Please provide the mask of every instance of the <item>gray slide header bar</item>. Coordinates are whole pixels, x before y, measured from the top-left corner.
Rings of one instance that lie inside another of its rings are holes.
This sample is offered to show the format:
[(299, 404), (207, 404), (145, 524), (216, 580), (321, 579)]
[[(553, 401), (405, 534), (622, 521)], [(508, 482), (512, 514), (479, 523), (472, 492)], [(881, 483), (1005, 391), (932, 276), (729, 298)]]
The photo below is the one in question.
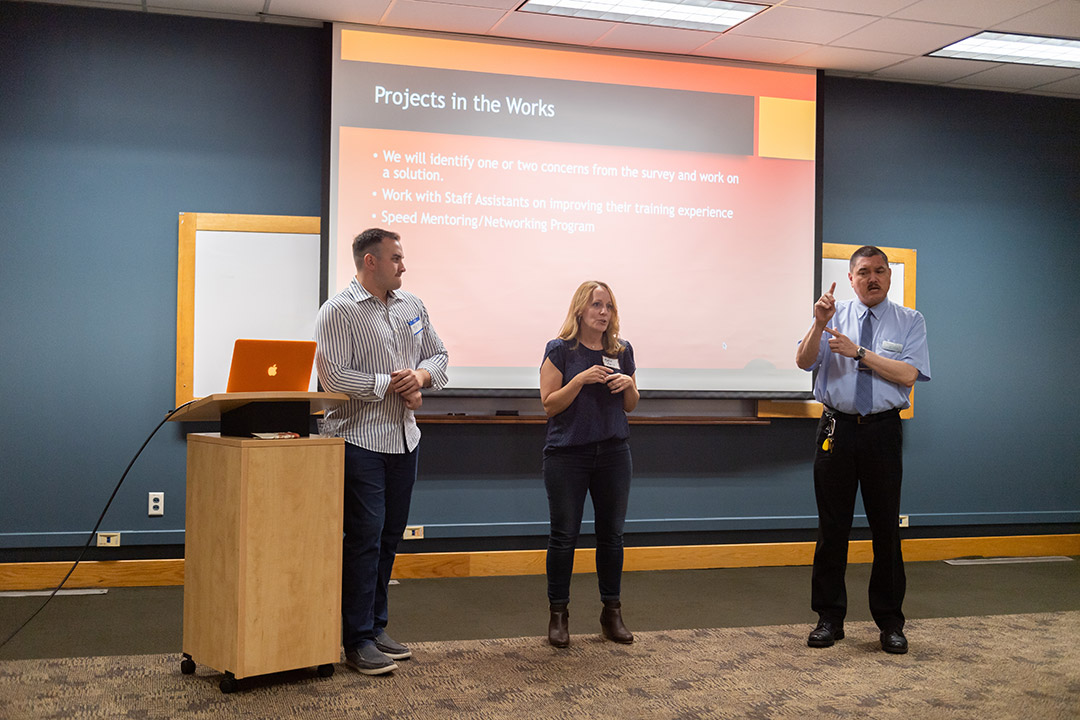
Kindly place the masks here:
[(740, 155), (753, 155), (754, 97), (748, 96), (503, 75), (349, 61), (336, 63), (334, 84), (337, 125), (485, 137), (494, 137)]

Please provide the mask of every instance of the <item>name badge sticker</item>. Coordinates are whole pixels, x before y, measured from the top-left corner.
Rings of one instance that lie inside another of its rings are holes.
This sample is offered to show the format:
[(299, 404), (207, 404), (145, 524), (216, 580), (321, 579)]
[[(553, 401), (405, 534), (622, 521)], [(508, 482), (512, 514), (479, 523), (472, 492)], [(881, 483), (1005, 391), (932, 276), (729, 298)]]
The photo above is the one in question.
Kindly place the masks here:
[(618, 358), (614, 358), (606, 356), (604, 356), (603, 359), (604, 366), (617, 371), (621, 370), (620, 365)]
[(889, 341), (882, 341), (882, 349), (886, 351), (893, 352), (899, 352), (903, 350), (903, 346), (902, 344)]
[(423, 325), (420, 316), (418, 316), (408, 322), (410, 329), (412, 335), (416, 335), (423, 331)]

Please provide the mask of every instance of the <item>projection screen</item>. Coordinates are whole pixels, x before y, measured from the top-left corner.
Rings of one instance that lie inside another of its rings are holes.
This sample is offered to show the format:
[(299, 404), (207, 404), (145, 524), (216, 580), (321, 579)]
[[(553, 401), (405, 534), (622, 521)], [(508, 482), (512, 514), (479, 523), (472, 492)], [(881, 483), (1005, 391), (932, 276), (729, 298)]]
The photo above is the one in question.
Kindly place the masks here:
[(400, 232), (406, 257), (403, 288), (420, 296), (450, 354), (450, 389), (536, 389), (544, 344), (557, 334), (576, 286), (595, 278), (611, 284), (619, 307), (622, 336), (634, 345), (640, 389), (713, 394), (804, 393), (810, 390), (810, 375), (794, 367), (794, 347), (810, 323), (815, 261), (815, 75), (811, 72), (446, 36), (395, 33), (357, 26), (334, 26), (331, 127), (329, 292), (338, 293), (354, 276), (350, 241), (363, 229), (375, 226)]

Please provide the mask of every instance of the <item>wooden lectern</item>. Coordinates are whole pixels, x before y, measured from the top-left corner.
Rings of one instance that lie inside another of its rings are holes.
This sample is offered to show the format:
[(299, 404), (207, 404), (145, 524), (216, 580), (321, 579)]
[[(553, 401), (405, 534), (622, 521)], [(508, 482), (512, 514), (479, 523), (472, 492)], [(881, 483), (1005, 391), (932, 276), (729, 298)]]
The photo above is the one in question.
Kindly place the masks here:
[[(340, 598), (343, 502), (344, 446), (342, 439), (314, 436), (291, 439), (261, 439), (216, 433), (188, 434), (182, 673), (194, 673), (196, 660), (225, 673), (221, 692), (233, 692), (240, 678), (313, 666), (326, 678), (340, 659)], [(227, 415), (240, 409), (240, 421), (233, 415), (232, 426), (258, 423), (258, 417), (295, 417), (295, 404), (304, 404), (304, 436), (311, 414), (347, 401), (347, 395), (330, 393), (229, 393), (210, 395), (176, 413), (172, 421), (222, 421), (223, 429), (230, 424)], [(263, 427), (253, 432), (298, 431), (290, 427)]]

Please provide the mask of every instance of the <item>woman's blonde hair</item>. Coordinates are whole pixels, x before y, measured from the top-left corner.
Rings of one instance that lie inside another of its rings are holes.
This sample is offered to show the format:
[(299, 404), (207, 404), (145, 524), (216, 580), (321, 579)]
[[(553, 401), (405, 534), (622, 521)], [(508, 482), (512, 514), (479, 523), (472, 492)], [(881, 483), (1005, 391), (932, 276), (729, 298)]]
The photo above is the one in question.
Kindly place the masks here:
[(591, 301), (594, 290), (601, 288), (607, 291), (611, 297), (612, 309), (608, 325), (603, 334), (602, 339), (603, 352), (609, 356), (615, 357), (623, 350), (623, 344), (618, 335), (619, 331), (618, 306), (614, 294), (611, 289), (606, 283), (598, 281), (585, 281), (577, 289), (572, 298), (567, 315), (558, 334), (558, 339), (579, 341), (580, 322), (582, 314)]

